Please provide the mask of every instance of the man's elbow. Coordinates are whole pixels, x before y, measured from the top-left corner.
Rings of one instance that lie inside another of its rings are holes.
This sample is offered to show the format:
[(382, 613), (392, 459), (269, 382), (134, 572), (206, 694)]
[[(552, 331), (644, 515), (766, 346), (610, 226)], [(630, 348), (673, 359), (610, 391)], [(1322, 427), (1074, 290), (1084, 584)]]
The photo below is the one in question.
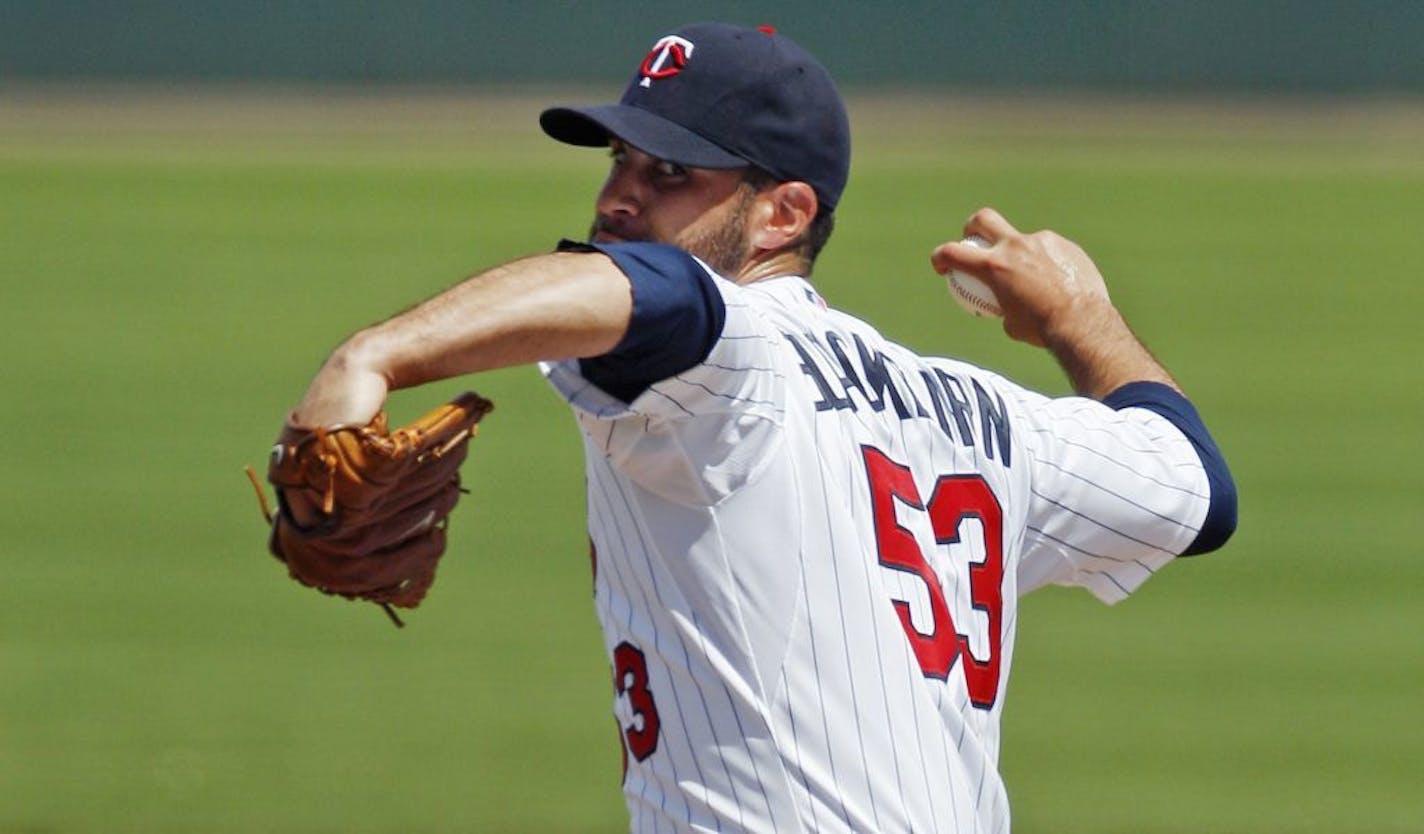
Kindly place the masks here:
[(1221, 548), (1236, 531), (1238, 519), (1238, 498), (1236, 485), (1224, 461), (1218, 458), (1206, 461), (1206, 471), (1211, 493), (1207, 514), (1195, 539), (1181, 555), (1188, 556), (1210, 552)]

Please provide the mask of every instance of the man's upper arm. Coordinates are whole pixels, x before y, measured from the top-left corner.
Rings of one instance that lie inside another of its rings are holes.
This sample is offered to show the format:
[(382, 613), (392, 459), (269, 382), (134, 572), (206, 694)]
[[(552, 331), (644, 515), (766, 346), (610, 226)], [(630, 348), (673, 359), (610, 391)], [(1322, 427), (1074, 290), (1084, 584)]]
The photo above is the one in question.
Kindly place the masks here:
[(711, 275), (693, 256), (673, 246), (646, 243), (574, 244), (566, 242), (559, 247), (564, 251), (579, 250), (598, 251), (608, 256), (630, 280), (634, 308), (627, 333), (610, 353), (579, 360), (581, 375), (605, 392), (628, 404), (658, 381), (672, 377), (704, 361), (720, 336), (725, 319), (725, 305)]

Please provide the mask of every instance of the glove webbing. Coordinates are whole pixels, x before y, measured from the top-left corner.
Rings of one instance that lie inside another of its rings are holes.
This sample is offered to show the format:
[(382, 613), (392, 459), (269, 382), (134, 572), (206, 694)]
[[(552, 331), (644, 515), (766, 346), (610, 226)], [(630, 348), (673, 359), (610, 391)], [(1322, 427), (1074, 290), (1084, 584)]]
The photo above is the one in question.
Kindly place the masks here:
[[(274, 523), (275, 517), (272, 508), (253, 467), (247, 465), (244, 469), (255, 491), (264, 520), (270, 528)], [(335, 459), (322, 456), (323, 463), (327, 463), (331, 478), (323, 504), (325, 512), (330, 513), (334, 506)], [(405, 624), (389, 603), (381, 602), (380, 607), (397, 628), (404, 628)], [(432, 452), (438, 457), (454, 445), (453, 442)]]

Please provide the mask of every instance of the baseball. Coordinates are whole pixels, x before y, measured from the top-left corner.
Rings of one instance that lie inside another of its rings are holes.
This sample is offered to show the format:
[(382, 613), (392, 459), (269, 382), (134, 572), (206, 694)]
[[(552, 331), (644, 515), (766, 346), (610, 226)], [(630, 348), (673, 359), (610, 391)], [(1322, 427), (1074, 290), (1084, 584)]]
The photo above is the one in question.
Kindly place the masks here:
[[(976, 277), (957, 270), (952, 270), (946, 279), (951, 295), (964, 310), (978, 317), (1003, 317), (1003, 312), (993, 291), (986, 283)], [(988, 242), (977, 235), (971, 235), (961, 242), (981, 248), (989, 248)]]

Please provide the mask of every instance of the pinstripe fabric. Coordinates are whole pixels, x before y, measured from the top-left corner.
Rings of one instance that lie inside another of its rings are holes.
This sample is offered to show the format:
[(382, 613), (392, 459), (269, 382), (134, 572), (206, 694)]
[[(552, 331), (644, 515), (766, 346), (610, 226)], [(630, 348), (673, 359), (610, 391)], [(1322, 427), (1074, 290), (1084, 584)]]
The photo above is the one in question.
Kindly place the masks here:
[[(1081, 585), (1108, 603), (1124, 597), (1190, 543), (1206, 512), (1208, 487), (1195, 451), (1171, 423), (1145, 409), (1114, 410), (1084, 399), (1047, 399), (962, 362), (917, 357), (853, 318), (828, 310), (802, 278), (782, 278), (742, 288), (716, 279), (727, 305), (724, 333), (706, 361), (624, 404), (586, 383), (574, 362), (543, 365), (550, 382), (574, 407), (585, 438), (590, 533), (597, 551), (595, 602), (609, 651), (628, 643), (646, 658), (647, 701), (627, 690), (638, 678), (616, 671), (615, 716), (634, 735), (657, 713), (656, 749), (630, 756), (624, 787), (633, 831), (882, 832), (1007, 832), (1010, 820), (1006, 792), (997, 768), (1000, 716), (1012, 658), (1018, 594), (1047, 583)], [(882, 563), (882, 541), (873, 512), (866, 447), (907, 468), (922, 501), (891, 500), (894, 534), (911, 536), (934, 576), (966, 651), (943, 679), (925, 675), (893, 602), (903, 602), (912, 628), (924, 635), (939, 627), (925, 580)], [(1002, 610), (998, 625), (998, 679), (976, 707), (962, 666), (991, 655), (990, 614), (976, 605), (976, 566), (987, 564), (985, 520), (969, 517), (946, 537), (925, 509), (941, 478), (981, 478), (1002, 509)]]

